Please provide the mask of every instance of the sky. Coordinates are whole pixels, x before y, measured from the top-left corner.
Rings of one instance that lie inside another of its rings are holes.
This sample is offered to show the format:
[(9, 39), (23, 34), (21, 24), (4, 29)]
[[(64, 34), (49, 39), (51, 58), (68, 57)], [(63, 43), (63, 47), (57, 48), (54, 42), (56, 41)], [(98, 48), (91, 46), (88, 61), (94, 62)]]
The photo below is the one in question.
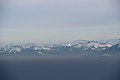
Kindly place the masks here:
[(1, 0), (0, 3), (0, 43), (22, 43), (31, 42), (48, 43), (52, 43), (65, 42), (83, 39), (88, 40), (103, 40), (116, 38), (120, 38), (120, 11), (119, 9), (120, 5), (120, 1), (118, 0)]

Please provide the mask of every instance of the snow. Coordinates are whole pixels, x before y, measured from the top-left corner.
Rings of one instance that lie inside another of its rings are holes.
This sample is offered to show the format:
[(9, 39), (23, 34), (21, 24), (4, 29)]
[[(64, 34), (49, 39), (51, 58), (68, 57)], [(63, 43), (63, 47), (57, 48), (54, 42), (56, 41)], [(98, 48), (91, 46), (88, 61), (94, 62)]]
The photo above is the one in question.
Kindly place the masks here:
[(8, 51), (11, 52), (15, 51), (20, 52), (21, 50), (21, 49), (17, 47), (14, 48), (12, 48), (12, 49)]
[(106, 44), (107, 47), (112, 47), (112, 45), (110, 44)]
[(45, 47), (42, 47), (43, 50), (51, 50), (51, 48), (47, 47), (49, 48)]
[(42, 54), (41, 53), (43, 52), (38, 51), (38, 53)]
[(40, 51), (37, 52), (41, 55), (46, 55)]
[(71, 47), (72, 45), (68, 43), (67, 44), (63, 44), (63, 46), (67, 47)]
[(79, 48), (83, 46), (82, 44), (79, 44), (76, 46), (75, 47)]
[(34, 50), (41, 50), (41, 48), (37, 47), (35, 47)]
[(91, 50), (97, 50), (95, 48), (91, 48)]

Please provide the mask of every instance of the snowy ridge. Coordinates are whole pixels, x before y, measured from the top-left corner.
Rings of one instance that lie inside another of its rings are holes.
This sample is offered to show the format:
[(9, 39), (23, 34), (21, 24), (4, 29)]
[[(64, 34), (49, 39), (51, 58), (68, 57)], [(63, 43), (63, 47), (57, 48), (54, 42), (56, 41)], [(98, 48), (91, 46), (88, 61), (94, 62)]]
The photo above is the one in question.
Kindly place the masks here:
[(81, 40), (73, 42), (69, 42), (61, 44), (46, 45), (40, 46), (42, 45), (32, 44), (20, 45), (16, 45), (8, 46), (10, 45), (1, 46), (0, 49), (0, 56), (43, 56), (58, 55), (75, 55), (90, 56), (119, 56), (120, 54), (120, 39), (109, 39), (111, 40), (101, 41), (93, 41)]

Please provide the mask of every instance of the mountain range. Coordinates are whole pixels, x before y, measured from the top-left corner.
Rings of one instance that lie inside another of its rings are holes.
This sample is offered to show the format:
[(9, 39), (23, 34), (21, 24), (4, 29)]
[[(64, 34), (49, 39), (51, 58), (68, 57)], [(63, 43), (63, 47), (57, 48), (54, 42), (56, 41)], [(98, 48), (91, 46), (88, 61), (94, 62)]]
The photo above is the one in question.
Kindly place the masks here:
[(57, 55), (55, 56), (62, 55), (68, 55), (85, 56), (120, 56), (120, 39), (112, 39), (108, 40), (104, 40), (98, 41), (90, 40), (92, 41), (86, 40), (79, 40), (71, 42), (64, 43), (58, 44), (54, 44), (50, 45), (52, 44), (44, 45), (31, 44), (17, 45), (5, 45), (0, 47), (0, 57), (13, 56), (48, 56)]

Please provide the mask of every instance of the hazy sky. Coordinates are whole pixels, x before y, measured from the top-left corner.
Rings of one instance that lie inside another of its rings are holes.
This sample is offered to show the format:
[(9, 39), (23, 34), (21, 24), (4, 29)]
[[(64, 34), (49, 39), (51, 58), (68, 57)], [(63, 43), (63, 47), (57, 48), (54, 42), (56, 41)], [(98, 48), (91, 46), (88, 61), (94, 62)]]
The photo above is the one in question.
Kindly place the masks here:
[(35, 42), (44, 43), (63, 42), (77, 40), (82, 39), (95, 40), (99, 40), (115, 38), (120, 38), (120, 12), (119, 8), (120, 3), (119, 0), (2, 0), (5, 2), (0, 1), (0, 42)]

